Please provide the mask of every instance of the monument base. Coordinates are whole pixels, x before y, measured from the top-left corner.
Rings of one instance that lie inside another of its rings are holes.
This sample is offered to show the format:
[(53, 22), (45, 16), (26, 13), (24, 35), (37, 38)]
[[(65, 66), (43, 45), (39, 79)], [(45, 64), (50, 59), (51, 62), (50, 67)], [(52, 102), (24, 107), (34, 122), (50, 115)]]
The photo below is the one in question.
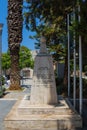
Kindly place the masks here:
[(6, 117), (4, 121), (5, 125), (5, 129), (8, 130), (75, 130), (75, 128), (81, 128), (82, 126), (82, 120), (80, 116), (73, 108), (67, 99), (67, 103), (66, 101), (62, 99), (61, 101), (60, 99), (58, 105), (32, 105), (29, 100), (27, 100), (23, 99), (21, 102), (17, 101), (10, 112)]

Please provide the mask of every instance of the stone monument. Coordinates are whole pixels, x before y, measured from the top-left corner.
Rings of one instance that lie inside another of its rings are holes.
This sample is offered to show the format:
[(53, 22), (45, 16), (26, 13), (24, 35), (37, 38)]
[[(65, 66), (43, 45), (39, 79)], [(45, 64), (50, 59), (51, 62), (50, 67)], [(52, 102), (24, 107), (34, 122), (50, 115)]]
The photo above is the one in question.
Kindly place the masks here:
[(31, 92), (30, 99), (27, 98), (29, 97), (25, 95), (25, 96), (21, 101), (17, 101), (15, 105), (14, 105), (12, 109), (9, 113), (5, 118), (4, 123), (5, 121), (5, 126), (6, 130), (74, 130), (75, 128), (82, 127), (82, 120), (80, 116), (74, 109), (68, 100), (57, 98), (56, 87), (55, 82), (55, 78), (53, 68), (52, 58), (50, 54), (47, 53), (46, 44), (46, 40), (43, 36), (41, 39), (41, 46), (39, 54), (36, 56), (34, 68), (33, 80), (33, 84), (31, 88)]
[(45, 37), (41, 37), (41, 42), (40, 40), (41, 44), (40, 49), (40, 53), (36, 56), (35, 61), (34, 71), (33, 78), (33, 85), (31, 89), (31, 95), (30, 99), (32, 104), (57, 104), (57, 95), (56, 90), (55, 79), (54, 75), (53, 64), (51, 54), (50, 56), (47, 52), (46, 45), (46, 41)]

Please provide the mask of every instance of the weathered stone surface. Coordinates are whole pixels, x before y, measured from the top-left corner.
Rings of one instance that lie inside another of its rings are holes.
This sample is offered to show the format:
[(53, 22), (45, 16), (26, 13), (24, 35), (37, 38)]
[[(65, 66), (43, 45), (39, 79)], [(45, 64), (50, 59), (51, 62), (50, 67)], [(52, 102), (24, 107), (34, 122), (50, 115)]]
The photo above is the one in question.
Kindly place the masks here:
[(57, 103), (57, 96), (56, 89), (55, 80), (53, 68), (52, 57), (50, 56), (43, 56), (38, 55), (35, 60), (34, 74), (33, 77), (33, 85), (31, 89), (31, 97), (30, 97), (32, 105), (33, 104), (53, 104)]
[(41, 38), (41, 44), (40, 53), (36, 56), (34, 68), (33, 81), (33, 85), (31, 89), (31, 95), (30, 99), (32, 104), (57, 104), (58, 100), (57, 102), (57, 95), (56, 90), (55, 79), (53, 67), (53, 63), (51, 55), (47, 54), (46, 45), (45, 41), (46, 42), (45, 38)]
[(40, 49), (40, 54), (44, 54), (47, 53), (46, 45), (46, 41), (45, 37), (41, 37), (40, 42), (41, 42)]
[[(19, 112), (19, 110), (25, 108), (24, 105), (25, 103), (26, 105), (26, 99), (24, 104), (24, 101), (20, 103), (19, 101), (16, 103), (10, 112), (5, 119), (5, 126), (6, 130), (74, 130), (75, 128), (82, 127), (82, 120), (80, 116), (74, 111), (73, 112), (73, 108), (71, 112), (68, 110), (71, 110), (71, 106), (68, 106), (66, 102), (64, 101), (65, 100), (59, 101), (63, 104), (58, 107), (57, 105), (57, 110), (58, 110), (60, 114), (57, 113), (53, 114), (55, 113), (50, 113), (52, 108), (53, 108), (55, 112), (56, 108), (56, 106), (50, 106), (49, 104), (49, 108), (48, 113), (45, 113), (45, 109), (46, 111), (47, 107), (43, 106), (43, 108), (42, 108), (44, 113), (38, 113), (40, 109), (38, 109), (42, 107), (40, 106), (38, 106), (37, 109), (35, 109), (37, 112), (37, 114), (35, 113), (28, 113), (29, 111), (24, 112), (23, 114)], [(32, 108), (32, 106), (31, 104), (30, 109), (33, 109), (35, 108)], [(28, 109), (27, 107), (29, 106), (26, 106), (26, 110)]]
[(69, 108), (70, 107), (66, 104), (65, 100), (60, 100), (60, 101), (57, 105), (53, 105), (41, 104), (43, 105), (39, 104), (41, 105), (36, 104), (32, 105), (34, 104), (30, 104), (32, 103), (28, 100), (24, 100), (27, 99), (26, 96), (25, 96), (23, 100), (21, 102), (18, 108), (18, 114), (21, 115), (41, 115), (45, 114), (48, 115), (46, 114), (51, 115), (65, 115), (66, 111), (68, 115), (69, 114), (70, 115), (75, 113), (76, 112)]

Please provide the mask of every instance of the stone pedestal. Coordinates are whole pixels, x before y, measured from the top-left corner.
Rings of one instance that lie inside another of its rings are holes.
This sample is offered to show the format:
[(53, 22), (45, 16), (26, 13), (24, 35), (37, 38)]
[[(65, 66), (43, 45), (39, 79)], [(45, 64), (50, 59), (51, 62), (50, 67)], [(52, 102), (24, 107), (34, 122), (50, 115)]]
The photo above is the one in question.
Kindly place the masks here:
[(53, 68), (52, 58), (51, 55), (43, 54), (38, 54), (35, 60), (34, 72), (33, 79), (33, 84), (31, 90), (31, 95), (30, 99), (32, 104), (55, 104), (59, 101), (56, 100), (58, 100), (56, 90), (55, 80)]
[(58, 100), (56, 90), (55, 79), (53, 67), (53, 63), (51, 55), (50, 56), (47, 52), (46, 45), (46, 40), (43, 36), (41, 39), (41, 42), (40, 53), (36, 56), (35, 61), (34, 67), (33, 80), (33, 84), (31, 90), (31, 95), (30, 100), (32, 104), (57, 104)]
[(59, 98), (59, 103), (56, 105), (32, 105), (29, 100), (25, 100), (25, 98), (21, 101), (16, 103), (10, 112), (6, 117), (4, 123), (5, 121), (5, 126), (6, 130), (75, 130), (77, 128), (81, 128), (82, 126), (82, 120), (80, 116), (78, 114), (73, 108), (71, 104), (70, 104), (68, 100), (66, 101), (62, 99), (61, 101)]

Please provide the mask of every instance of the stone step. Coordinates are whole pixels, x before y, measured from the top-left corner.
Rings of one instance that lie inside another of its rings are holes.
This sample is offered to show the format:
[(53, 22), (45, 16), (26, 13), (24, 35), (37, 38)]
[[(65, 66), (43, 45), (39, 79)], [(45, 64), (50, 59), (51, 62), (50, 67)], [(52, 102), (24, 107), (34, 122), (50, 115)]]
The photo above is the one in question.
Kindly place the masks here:
[(63, 109), (65, 108), (61, 108), (55, 107), (57, 108), (18, 108), (18, 114), (21, 115), (32, 115), (30, 114), (34, 115), (38, 115), (49, 114), (59, 115), (63, 115), (70, 114), (70, 115), (75, 114), (75, 111), (72, 110), (68, 108)]
[(9, 128), (13, 128), (10, 130), (17, 130), (15, 129), (20, 130), (72, 130), (72, 129), (74, 130), (74, 128), (78, 128), (82, 127), (82, 124), (81, 117), (77, 116), (78, 115), (70, 116), (68, 115), (64, 116), (66, 115), (61, 116), (57, 115), (46, 116), (42, 115), (44, 116), (39, 116), (35, 115), (37, 116), (33, 115), (35, 116), (29, 115), (31, 116), (27, 115), (29, 116), (20, 116), (10, 119), (6, 120), (8, 121), (5, 120), (5, 126), (7, 129), (5, 130), (9, 130)]
[(69, 114), (68, 115), (76, 114), (78, 113), (74, 110), (73, 109), (71, 106), (72, 105), (67, 104), (65, 100), (60, 100), (58, 104), (54, 105), (50, 105), (40, 104), (37, 105), (31, 104), (29, 100), (25, 100), (27, 98), (24, 98), (24, 100), (23, 99), (18, 107), (17, 111), (18, 115), (32, 115), (30, 114), (35, 115), (39, 115), (48, 114), (61, 115), (65, 115)]
[[(33, 105), (30, 106), (29, 102), (29, 101), (22, 100), (21, 102), (18, 100), (8, 115), (6, 116), (4, 121), (6, 130), (75, 130), (77, 128), (81, 128), (82, 126), (82, 119), (80, 115), (78, 115), (75, 111), (75, 114), (71, 114), (71, 115), (66, 112), (65, 113), (64, 115), (49, 114), (49, 111), (46, 115), (46, 113), (44, 114), (40, 114), (42, 115), (38, 114), (39, 115), (34, 114), (29, 115), (19, 114), (17, 113), (19, 112), (18, 109), (20, 110), (21, 106), (24, 110), (25, 106), (23, 105), (27, 104), (26, 107), (30, 107), (30, 108), (34, 107)], [(59, 109), (63, 110), (63, 107), (67, 109), (69, 108), (67, 104), (66, 104), (64, 100), (63, 101), (59, 101), (63, 104), (65, 103), (65, 105), (62, 105), (62, 106), (58, 104)], [(48, 109), (54, 108), (54, 106), (50, 105), (43, 105), (43, 107), (44, 109), (48, 107), (50, 108)], [(34, 108), (38, 107), (36, 108), (42, 108), (42, 104), (41, 106), (37, 105), (39, 106), (34, 106), (36, 107)]]

